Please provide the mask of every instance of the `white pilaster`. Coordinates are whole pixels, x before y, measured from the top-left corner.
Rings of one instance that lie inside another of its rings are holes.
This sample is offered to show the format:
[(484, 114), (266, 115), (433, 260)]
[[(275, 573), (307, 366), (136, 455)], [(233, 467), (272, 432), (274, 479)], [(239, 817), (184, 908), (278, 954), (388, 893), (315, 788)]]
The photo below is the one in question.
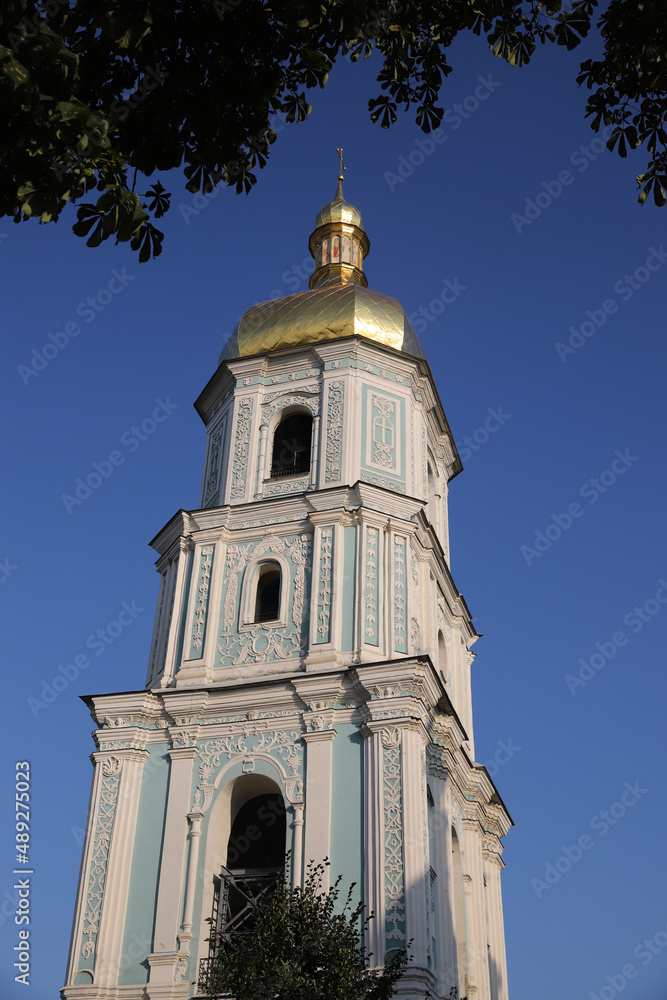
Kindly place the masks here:
[(164, 670), (160, 683), (161, 688), (172, 686), (174, 675), (179, 665), (176, 661), (179, 639), (181, 617), (185, 614), (187, 598), (186, 587), (192, 554), (193, 543), (189, 537), (182, 536), (179, 540), (180, 555), (178, 560), (176, 578), (173, 595), (173, 613), (170, 611), (169, 622), (169, 632), (167, 638), (167, 645)]
[(436, 893), (436, 913), (438, 932), (438, 991), (441, 996), (448, 997), (452, 988), (458, 985), (457, 952), (454, 928), (454, 904), (452, 870), (452, 852), (451, 819), (449, 806), (448, 779), (445, 773), (431, 776), (431, 786), (434, 798), (435, 826), (433, 837), (437, 877), (435, 885)]
[(382, 760), (382, 749), (378, 727), (364, 726), (361, 730), (364, 740), (363, 748), (364, 808), (364, 856), (363, 861), (364, 883), (364, 897), (367, 913), (374, 912), (374, 917), (370, 922), (368, 930), (368, 950), (373, 954), (373, 966), (380, 967), (384, 965), (385, 943), (384, 862), (383, 783)]
[[(332, 753), (336, 730), (330, 729), (302, 734), (302, 739), (306, 743), (305, 780), (305, 801), (306, 805), (304, 847), (304, 856), (306, 865), (313, 860), (317, 865), (330, 855), (331, 833)], [(328, 869), (325, 869), (324, 888), (328, 888)]]
[(197, 753), (196, 747), (185, 747), (169, 750), (171, 766), (159, 882), (153, 951), (153, 955), (165, 958), (151, 962), (150, 982), (172, 981), (177, 962), (177, 936), (181, 906), (188, 815), (190, 804), (193, 763)]
[(112, 839), (109, 848), (107, 873), (105, 881), (95, 963), (95, 981), (98, 986), (109, 986), (116, 983), (121, 965), (124, 926), (127, 907), (131, 868), (143, 767), (149, 755), (144, 749), (117, 750), (113, 755), (105, 754), (106, 760), (102, 760), (102, 771), (114, 759), (122, 762)]
[(491, 961), (493, 976), (491, 996), (492, 1000), (507, 1000), (508, 996), (506, 956), (501, 886), (501, 870), (502, 864), (499, 857), (488, 861), (485, 867), (487, 882), (486, 892), (489, 933), (489, 943), (491, 947)]
[(422, 734), (416, 729), (406, 727), (402, 729), (402, 790), (403, 824), (406, 940), (412, 940), (411, 951), (413, 957), (409, 969), (410, 975), (427, 973), (427, 899), (425, 879), (425, 843), (427, 835), (425, 824), (425, 802), (422, 797), (422, 755), (423, 745)]

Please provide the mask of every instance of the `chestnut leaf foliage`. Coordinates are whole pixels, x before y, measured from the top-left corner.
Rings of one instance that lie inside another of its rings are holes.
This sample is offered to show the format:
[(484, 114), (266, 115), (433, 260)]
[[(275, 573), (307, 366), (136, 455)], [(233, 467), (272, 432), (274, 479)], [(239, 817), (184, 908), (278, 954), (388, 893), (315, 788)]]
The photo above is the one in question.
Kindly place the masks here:
[(188, 192), (208, 194), (221, 182), (244, 194), (251, 191), (277, 137), (276, 122), (303, 122), (311, 112), (307, 91), (324, 87), (333, 64), (343, 58), (353, 62), (378, 52), (377, 90), (368, 100), (370, 119), (387, 129), (407, 110), (426, 134), (442, 122), (441, 92), (452, 67), (448, 59), (450, 44), (464, 31), (482, 37), (495, 55), (516, 67), (531, 61), (539, 42), (574, 49), (594, 29), (600, 33), (602, 57), (583, 61), (578, 80), (589, 91), (586, 108), (593, 130), (612, 124), (608, 147), (622, 156), (643, 145), (649, 160), (638, 180), (641, 203), (651, 195), (656, 206), (667, 202), (666, 83), (667, 22), (661, 0), (609, 0), (600, 14), (598, 0), (425, 0), (171, 0), (131, 0), (4, 0), (0, 8), (0, 114), (3, 141), (0, 147), (0, 215), (22, 220), (57, 221), (70, 202), (77, 208), (74, 232), (95, 247), (108, 238), (130, 243), (142, 262), (161, 253), (163, 234), (154, 223), (170, 210), (170, 194), (155, 175), (181, 169)]
[(319, 864), (309, 863), (303, 887), (292, 887), (284, 880), (279, 880), (272, 895), (258, 897), (249, 918), (220, 941), (217, 954), (208, 973), (199, 982), (198, 995), (213, 997), (232, 997), (239, 1000), (390, 1000), (408, 962), (405, 949), (395, 949), (382, 970), (371, 970), (363, 939), (371, 917), (365, 916), (363, 904), (353, 905), (351, 887), (344, 902), (340, 897), (340, 876), (328, 890), (324, 891), (324, 876), (329, 861)]

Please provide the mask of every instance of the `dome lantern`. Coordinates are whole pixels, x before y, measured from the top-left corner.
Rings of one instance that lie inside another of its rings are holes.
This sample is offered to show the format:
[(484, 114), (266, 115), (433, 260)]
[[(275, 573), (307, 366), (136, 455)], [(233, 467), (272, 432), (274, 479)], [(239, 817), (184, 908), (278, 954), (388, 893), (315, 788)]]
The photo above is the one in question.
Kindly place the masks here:
[(337, 191), (334, 200), (321, 209), (315, 220), (315, 229), (309, 239), (309, 250), (315, 261), (315, 270), (309, 281), (309, 289), (334, 285), (358, 284), (367, 287), (367, 280), (363, 272), (363, 261), (370, 249), (370, 241), (364, 230), (362, 216), (358, 209), (345, 200), (343, 190), (344, 173), (343, 150), (339, 147), (338, 152), (340, 160)]

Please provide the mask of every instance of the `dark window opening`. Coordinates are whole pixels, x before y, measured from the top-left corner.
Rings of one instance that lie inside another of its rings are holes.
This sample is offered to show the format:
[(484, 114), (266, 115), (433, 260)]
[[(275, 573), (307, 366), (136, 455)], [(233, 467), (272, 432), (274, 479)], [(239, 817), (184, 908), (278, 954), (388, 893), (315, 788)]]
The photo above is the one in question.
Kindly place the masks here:
[(254, 615), (254, 622), (259, 623), (278, 619), (280, 610), (281, 582), (281, 570), (273, 564), (268, 564), (261, 568), (257, 586)]
[(271, 895), (279, 879), (284, 877), (286, 833), (285, 803), (281, 794), (269, 793), (255, 796), (241, 807), (232, 826), (227, 848), (227, 865), (223, 867), (220, 876), (215, 878), (212, 930), (208, 959), (200, 960), (199, 980), (214, 985), (215, 956), (220, 942), (225, 940), (234, 928), (252, 923), (254, 912), (254, 904), (257, 899)]
[(270, 478), (275, 478), (306, 473), (310, 470), (312, 425), (312, 418), (310, 414), (300, 413), (294, 413), (284, 418), (276, 428), (274, 436)]

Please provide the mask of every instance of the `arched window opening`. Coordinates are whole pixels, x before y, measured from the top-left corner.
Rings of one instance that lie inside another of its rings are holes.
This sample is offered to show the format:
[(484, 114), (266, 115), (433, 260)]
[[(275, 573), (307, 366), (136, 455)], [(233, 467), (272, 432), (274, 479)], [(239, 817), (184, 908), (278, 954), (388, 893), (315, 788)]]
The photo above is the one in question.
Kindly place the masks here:
[(307, 473), (310, 469), (311, 456), (312, 416), (308, 413), (297, 412), (284, 417), (277, 426), (274, 435), (270, 479)]
[(219, 875), (214, 878), (213, 918), (212, 926), (215, 930), (210, 939), (209, 956), (200, 962), (200, 979), (211, 981), (215, 956), (221, 940), (225, 940), (231, 931), (253, 919), (254, 901), (272, 893), (279, 879), (284, 877), (286, 845), (286, 817), (284, 800), (274, 781), (259, 775), (248, 775), (237, 779), (233, 788), (230, 804), (232, 821), (227, 841), (226, 860)]
[(280, 793), (270, 792), (254, 796), (241, 806), (232, 825), (227, 849), (227, 868), (236, 873), (269, 872), (275, 873), (283, 870), (285, 855), (285, 837), (286, 825), (284, 799)]
[(254, 623), (260, 623), (278, 619), (280, 615), (281, 581), (281, 569), (276, 563), (266, 563), (260, 569), (257, 584), (254, 613)]

